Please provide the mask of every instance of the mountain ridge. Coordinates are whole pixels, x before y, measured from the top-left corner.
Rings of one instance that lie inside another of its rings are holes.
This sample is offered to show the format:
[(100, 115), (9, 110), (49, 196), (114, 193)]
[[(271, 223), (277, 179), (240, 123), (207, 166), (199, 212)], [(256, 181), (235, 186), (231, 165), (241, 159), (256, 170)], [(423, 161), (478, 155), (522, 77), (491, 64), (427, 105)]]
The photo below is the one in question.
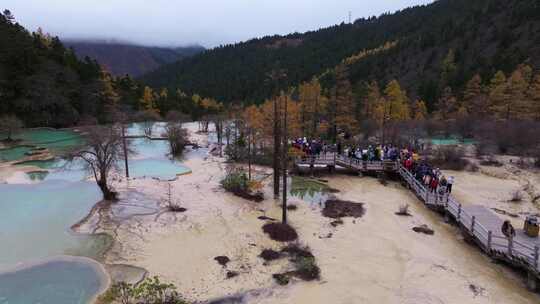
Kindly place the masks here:
[[(179, 88), (189, 94), (195, 92), (227, 102), (239, 101), (260, 103), (275, 93), (277, 89), (287, 89), (333, 69), (344, 60), (364, 50), (375, 49), (391, 42), (399, 42), (392, 49), (369, 56), (369, 60), (361, 60), (350, 65), (349, 79), (353, 85), (374, 80), (386, 83), (393, 79), (399, 80), (413, 97), (424, 98), (431, 107), (444, 89), (440, 84), (442, 60), (453, 50), (458, 71), (448, 85), (458, 91), (476, 73), (482, 74), (484, 80), (489, 79), (498, 69), (510, 74), (520, 63), (529, 62), (535, 68), (540, 67), (540, 56), (538, 50), (540, 43), (540, 2), (532, 0), (514, 1), (492, 0), (439, 0), (431, 4), (411, 7), (389, 14), (356, 20), (353, 24), (342, 24), (301, 34), (295, 33), (283, 36), (269, 36), (250, 40), (245, 42), (218, 47), (182, 61), (160, 67), (156, 71), (143, 75), (140, 79), (155, 87)], [(287, 69), (287, 78), (278, 84), (268, 82), (268, 73), (275, 68)]]
[(154, 70), (165, 64), (168, 64), (194, 55), (205, 50), (202, 46), (197, 45), (176, 47), (169, 47), (147, 46), (118, 41), (86, 40), (79, 40), (69, 39), (62, 42), (68, 47), (72, 47), (79, 58), (82, 59), (87, 56), (100, 62), (108, 71), (117, 76), (122, 76), (127, 74), (133, 77), (137, 77)]

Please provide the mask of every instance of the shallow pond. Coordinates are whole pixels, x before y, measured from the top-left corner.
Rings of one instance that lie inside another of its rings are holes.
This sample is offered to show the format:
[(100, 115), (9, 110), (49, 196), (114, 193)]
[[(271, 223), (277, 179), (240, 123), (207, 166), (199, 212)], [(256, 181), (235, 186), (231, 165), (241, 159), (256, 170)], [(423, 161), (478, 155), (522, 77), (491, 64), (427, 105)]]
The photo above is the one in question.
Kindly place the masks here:
[(307, 202), (317, 204), (321, 204), (325, 202), (328, 198), (331, 190), (329, 186), (322, 182), (312, 179), (296, 176), (291, 176), (289, 183), (289, 194), (293, 197), (295, 197)]
[[(73, 261), (53, 261), (9, 272), (8, 270), (18, 266), (25, 266), (61, 255), (84, 256), (98, 259), (111, 244), (112, 239), (105, 235), (83, 235), (74, 233), (70, 227), (86, 216), (94, 205), (101, 200), (102, 195), (95, 183), (85, 181), (88, 174), (82, 161), (68, 162), (59, 157), (53, 160), (43, 161), (29, 161), (17, 164), (21, 166), (33, 166), (37, 169), (27, 173), (26, 184), (0, 184), (2, 219), (0, 223), (0, 237), (3, 249), (0, 253), (0, 303), (52, 303), (57, 304), (70, 303), (86, 303), (95, 296), (103, 284), (103, 275), (87, 264)], [(133, 149), (137, 152), (129, 161), (131, 177), (143, 178), (175, 179), (178, 174), (189, 172), (180, 162), (167, 158), (168, 146), (166, 141), (153, 141), (145, 139), (130, 139)], [(155, 202), (149, 201), (143, 194), (136, 192), (129, 192), (121, 195), (121, 201), (111, 209), (113, 216), (119, 220), (143, 214), (154, 214), (160, 211)], [(78, 145), (83, 142), (78, 134), (68, 131), (55, 131), (39, 129), (24, 133), (25, 141), (44, 146), (58, 148), (57, 152)], [(21, 158), (31, 148), (21, 149), (15, 148), (8, 152), (13, 159)], [(155, 127), (157, 133), (162, 127), (158, 123)], [(122, 161), (118, 167), (124, 166)], [(133, 133), (138, 131), (131, 129)]]
[(0, 274), (0, 303), (19, 304), (32, 304), (36, 303), (45, 304), (64, 304), (89, 303), (98, 294), (103, 291), (107, 281), (106, 275), (98, 264), (94, 262), (75, 258), (59, 258), (28, 268), (17, 270), (17, 271)]
[(0, 161), (5, 161), (7, 162), (16, 160), (25, 157), (25, 154), (29, 152), (31, 149), (31, 147), (24, 146), (20, 146), (18, 147), (6, 149), (1, 149), (0, 152)]
[(96, 257), (107, 247), (109, 239), (104, 236), (79, 235), (72, 232), (70, 227), (87, 215), (96, 202), (101, 199), (101, 193), (94, 183), (86, 182), (69, 182), (56, 180), (36, 184), (26, 185), (14, 185), (0, 184), (2, 219), (0, 223), (0, 237), (3, 249), (0, 255), (0, 271), (24, 262), (35, 261), (55, 255), (73, 254)]

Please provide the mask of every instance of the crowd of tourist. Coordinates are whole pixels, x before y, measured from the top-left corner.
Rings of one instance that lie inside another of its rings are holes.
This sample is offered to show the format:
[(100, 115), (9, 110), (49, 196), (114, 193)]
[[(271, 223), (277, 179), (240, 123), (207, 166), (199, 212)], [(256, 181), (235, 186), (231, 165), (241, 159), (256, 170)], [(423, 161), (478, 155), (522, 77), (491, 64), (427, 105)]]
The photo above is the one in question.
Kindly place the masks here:
[(402, 164), (408, 171), (412, 173), (414, 177), (426, 187), (430, 192), (442, 194), (447, 193), (451, 193), (454, 182), (454, 177), (452, 176), (448, 177), (444, 176), (439, 168), (435, 168), (425, 161), (419, 161), (415, 160), (412, 153), (406, 150), (402, 152)]
[(344, 147), (341, 143), (333, 144), (329, 144), (324, 141), (304, 138), (297, 138), (291, 145), (300, 150), (307, 156), (318, 157), (322, 154), (326, 155), (328, 153), (335, 152), (341, 155), (345, 155), (348, 157), (365, 161), (383, 161), (388, 160), (395, 161), (400, 160), (403, 166), (413, 174), (415, 178), (425, 186), (430, 192), (442, 194), (447, 193), (451, 193), (454, 180), (453, 176), (445, 177), (439, 168), (432, 167), (429, 163), (420, 159), (420, 156), (411, 149), (400, 149), (396, 146), (388, 145), (368, 146), (367, 149), (356, 146), (348, 146)]

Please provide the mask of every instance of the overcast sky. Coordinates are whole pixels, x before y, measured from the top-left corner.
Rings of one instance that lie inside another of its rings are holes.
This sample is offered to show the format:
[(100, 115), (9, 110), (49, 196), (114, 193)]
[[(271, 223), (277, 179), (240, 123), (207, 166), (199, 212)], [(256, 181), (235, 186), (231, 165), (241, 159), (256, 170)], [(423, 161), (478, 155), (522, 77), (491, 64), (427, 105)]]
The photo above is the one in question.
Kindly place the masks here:
[(353, 19), (391, 12), (410, 6), (432, 2), (432, 0), (0, 0), (0, 6), (11, 10), (18, 22), (33, 31), (40, 27), (45, 31), (65, 39), (114, 39), (146, 45), (173, 46), (192, 44), (200, 44), (207, 47), (241, 41), (256, 37), (275, 34), (285, 34), (298, 31), (303, 32), (340, 23), (348, 20), (348, 12), (352, 11)]

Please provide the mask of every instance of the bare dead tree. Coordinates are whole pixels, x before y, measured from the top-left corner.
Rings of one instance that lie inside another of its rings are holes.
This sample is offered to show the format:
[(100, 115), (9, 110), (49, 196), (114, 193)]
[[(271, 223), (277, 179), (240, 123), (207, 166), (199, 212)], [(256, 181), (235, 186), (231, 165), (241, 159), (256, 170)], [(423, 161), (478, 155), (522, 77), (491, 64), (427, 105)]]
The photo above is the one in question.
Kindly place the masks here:
[(164, 136), (167, 138), (169, 145), (171, 155), (178, 156), (182, 154), (185, 148), (189, 144), (188, 132), (184, 127), (183, 129), (182, 123), (178, 122), (169, 122), (166, 127)]
[(282, 153), (281, 157), (283, 162), (282, 165), (283, 183), (282, 210), (282, 223), (287, 225), (287, 178), (288, 156), (288, 146), (287, 123), (287, 99), (284, 99), (283, 124), (282, 122), (283, 127), (282, 136)]
[[(281, 137), (281, 130), (278, 105), (277, 97), (274, 98), (273, 111), (273, 129), (274, 141), (273, 166), (274, 188), (274, 195), (276, 198), (279, 197), (280, 169), (280, 158), (279, 160)], [(269, 81), (271, 86), (273, 86), (275, 95), (278, 96), (280, 85), (281, 80), (287, 77), (286, 71), (282, 69), (274, 68), (267, 76), (267, 81)], [(279, 63), (276, 63), (276, 66), (279, 66)]]
[(222, 114), (217, 114), (212, 116), (212, 120), (214, 124), (219, 148), (219, 156), (222, 157), (223, 155), (223, 151), (222, 147), (223, 143), (224, 121), (224, 118)]
[(84, 128), (85, 133), (86, 145), (82, 148), (76, 150), (69, 154), (71, 159), (82, 159), (86, 164), (87, 168), (93, 175), (98, 186), (102, 192), (104, 200), (117, 201), (117, 193), (112, 190), (108, 182), (108, 178), (112, 170), (118, 167), (118, 162), (123, 159), (125, 153), (129, 154), (131, 151), (128, 146), (124, 151), (123, 144), (123, 139), (120, 125), (99, 125)]

